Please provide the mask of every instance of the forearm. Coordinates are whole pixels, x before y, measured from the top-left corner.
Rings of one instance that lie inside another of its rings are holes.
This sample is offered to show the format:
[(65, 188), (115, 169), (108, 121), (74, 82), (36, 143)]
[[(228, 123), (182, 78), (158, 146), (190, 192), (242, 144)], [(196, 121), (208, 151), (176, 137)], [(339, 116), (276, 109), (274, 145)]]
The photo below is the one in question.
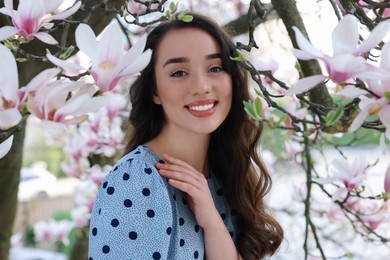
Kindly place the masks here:
[(236, 248), (232, 238), (222, 219), (215, 225), (209, 229), (205, 229), (204, 232), (205, 247), (206, 257), (207, 260), (217, 260), (221, 259), (228, 260), (238, 260), (242, 259), (239, 254)]

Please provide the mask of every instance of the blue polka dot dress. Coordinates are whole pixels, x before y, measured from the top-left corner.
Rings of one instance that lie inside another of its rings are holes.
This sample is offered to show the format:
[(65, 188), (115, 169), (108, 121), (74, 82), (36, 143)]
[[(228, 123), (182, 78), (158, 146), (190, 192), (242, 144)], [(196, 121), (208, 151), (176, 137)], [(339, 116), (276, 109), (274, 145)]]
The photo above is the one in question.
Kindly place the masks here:
[[(204, 259), (204, 241), (203, 230), (197, 224), (194, 216), (187, 203), (185, 193), (169, 185), (166, 179), (160, 176), (154, 165), (162, 159), (146, 146), (140, 146), (119, 160), (103, 181), (99, 189), (92, 213), (90, 225), (89, 252), (89, 260), (113, 259), (117, 260), (128, 259), (136, 260), (143, 259), (166, 259), (173, 260)], [(236, 211), (231, 209), (225, 199), (223, 190), (215, 176), (211, 176), (207, 181), (216, 206), (234, 241), (238, 235), (236, 225)]]

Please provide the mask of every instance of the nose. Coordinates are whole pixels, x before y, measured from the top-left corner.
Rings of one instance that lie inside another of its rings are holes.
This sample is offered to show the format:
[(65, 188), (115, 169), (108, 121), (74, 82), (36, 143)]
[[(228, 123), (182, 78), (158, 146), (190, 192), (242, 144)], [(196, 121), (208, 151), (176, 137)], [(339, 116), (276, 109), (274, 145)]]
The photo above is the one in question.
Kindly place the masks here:
[(212, 88), (212, 83), (210, 79), (205, 73), (200, 72), (196, 74), (193, 79), (193, 84), (190, 85), (190, 93), (193, 95), (204, 95), (210, 93), (210, 92)]

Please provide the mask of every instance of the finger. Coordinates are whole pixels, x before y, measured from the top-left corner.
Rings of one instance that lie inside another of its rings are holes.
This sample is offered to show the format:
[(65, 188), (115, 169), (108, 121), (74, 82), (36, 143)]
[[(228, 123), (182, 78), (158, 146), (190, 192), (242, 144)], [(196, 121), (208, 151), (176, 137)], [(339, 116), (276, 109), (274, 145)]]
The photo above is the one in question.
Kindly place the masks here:
[(190, 184), (200, 189), (202, 185), (200, 181), (193, 177), (195, 176), (188, 174), (184, 174), (180, 172), (172, 171), (162, 169), (160, 170), (159, 171), (160, 175), (169, 179), (172, 179)]
[(179, 172), (181, 173), (190, 175), (200, 181), (203, 176), (204, 175), (198, 172), (194, 169), (192, 169), (177, 165), (169, 164), (168, 163), (164, 164), (156, 163), (156, 165), (155, 165), (158, 170), (162, 170), (161, 169), (174, 172)]
[(196, 171), (192, 166), (187, 163), (186, 162), (174, 157), (167, 154), (164, 154), (162, 155), (165, 161), (171, 164), (181, 166), (185, 168), (190, 169)]
[(191, 198), (195, 197), (195, 196), (199, 191), (199, 189), (195, 187), (195, 186), (188, 183), (173, 179), (169, 179), (169, 181), (168, 181), (170, 185), (188, 194)]

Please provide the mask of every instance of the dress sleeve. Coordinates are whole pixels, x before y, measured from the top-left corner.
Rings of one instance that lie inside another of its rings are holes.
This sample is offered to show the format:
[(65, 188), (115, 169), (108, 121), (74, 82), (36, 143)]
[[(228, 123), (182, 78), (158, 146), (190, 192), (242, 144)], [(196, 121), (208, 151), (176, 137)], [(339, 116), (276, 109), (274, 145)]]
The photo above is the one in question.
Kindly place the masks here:
[(107, 176), (100, 186), (92, 212), (90, 227), (89, 250), (89, 260), (114, 259), (168, 259), (168, 251), (171, 237), (170, 237), (173, 221), (172, 212), (172, 208), (165, 183), (154, 166), (141, 160), (134, 160), (130, 159), (117, 165), (113, 169)]

